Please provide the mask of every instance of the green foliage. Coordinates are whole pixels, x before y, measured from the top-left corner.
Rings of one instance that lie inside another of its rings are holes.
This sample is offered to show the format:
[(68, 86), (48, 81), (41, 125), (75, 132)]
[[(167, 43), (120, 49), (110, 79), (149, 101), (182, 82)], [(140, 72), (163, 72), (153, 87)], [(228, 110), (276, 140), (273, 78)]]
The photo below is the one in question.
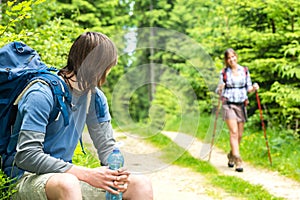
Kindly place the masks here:
[[(280, 113), (275, 113), (275, 116), (279, 116), (282, 117), (278, 119), (278, 122), (285, 121), (286, 125), (294, 125), (299, 120), (300, 114), (299, 103), (300, 105), (300, 97), (298, 84), (291, 84), (287, 85), (285, 84), (281, 84), (278, 82), (274, 82), (270, 90), (270, 91), (264, 93), (264, 97), (266, 102), (272, 101), (276, 103), (280, 108), (284, 108), (279, 110), (275, 109), (270, 110), (271, 115), (272, 117), (273, 112), (278, 112)], [(299, 127), (288, 127), (290, 128), (294, 128), (297, 133), (299, 131)]]
[(1, 5), (1, 12), (2, 10), (1, 17), (0, 28), (1, 46), (9, 41), (16, 40), (17, 40), (23, 37), (26, 37), (26, 31), (27, 30), (22, 27), (21, 29), (21, 24), (25, 22), (27, 20), (31, 20), (33, 13), (33, 8), (45, 1), (43, 0), (31, 0), (29, 1), (23, 1), (19, 3), (16, 2), (18, 1), (8, 1), (7, 4)]
[[(83, 146), (85, 147), (84, 150), (86, 154), (85, 155), (82, 151), (82, 148), (80, 144), (78, 144), (75, 150), (74, 155), (72, 158), (72, 161), (75, 165), (82, 166), (90, 168), (93, 168), (100, 167), (100, 163), (95, 154), (94, 156), (90, 150), (89, 151), (89, 146)], [(89, 144), (85, 144), (83, 145), (87, 145)]]
[(10, 199), (10, 197), (17, 191), (14, 188), (15, 185), (12, 179), (8, 178), (0, 169), (0, 199), (2, 200), (6, 200)]
[[(185, 101), (190, 110), (197, 109), (210, 113), (213, 108), (214, 88), (217, 83), (215, 76), (223, 66), (223, 53), (226, 48), (232, 47), (239, 53), (239, 64), (248, 66), (253, 82), (258, 82), (261, 87), (260, 94), (273, 124), (284, 122), (285, 128), (299, 131), (299, 110), (297, 106), (299, 98), (300, 52), (299, 1), (295, 0), (241, 1), (237, 2), (232, 0), (220, 1), (164, 1), (160, 0), (148, 2), (140, 1), (132, 1), (78, 0), (74, 1), (64, 0), (28, 0), (26, 1), (5, 1), (1, 6), (2, 12), (0, 26), (1, 46), (13, 40), (20, 40), (26, 42), (40, 53), (44, 62), (59, 68), (65, 66), (68, 49), (76, 37), (81, 33), (87, 30), (101, 31), (109, 35), (123, 34), (122, 29), (127, 30), (132, 27), (160, 27), (185, 33), (188, 37), (195, 39), (208, 54), (214, 62), (206, 64), (193, 62), (195, 49), (190, 49), (178, 38), (172, 38), (167, 35), (159, 37), (164, 38), (158, 49), (151, 50), (147, 49), (127, 55), (123, 54), (117, 67), (111, 73), (107, 84), (103, 88), (108, 94), (112, 92), (117, 80), (130, 68), (134, 68), (145, 63), (160, 63), (169, 67), (177, 72), (178, 77), (185, 79), (195, 94), (197, 103), (188, 88), (180, 84), (178, 86), (182, 96), (191, 97)], [(151, 94), (153, 86), (149, 85), (141, 87), (132, 94), (129, 107), (130, 115), (136, 122), (148, 120), (152, 104), (167, 109), (166, 113), (172, 115), (178, 113), (179, 107), (174, 107), (174, 101), (169, 95), (168, 89), (158, 86), (155, 95)], [(203, 71), (199, 72), (192, 67), (196, 65)], [(118, 46), (121, 53), (123, 53), (124, 46)], [(167, 50), (178, 48), (180, 52)], [(120, 35), (116, 40), (119, 44)], [(256, 107), (251, 105), (251, 111)], [(212, 69), (214, 64), (217, 69)], [(156, 100), (151, 102), (154, 96)], [(158, 113), (161, 109), (156, 109)], [(163, 72), (162, 77), (166, 76)]]
[(35, 49), (41, 56), (43, 61), (48, 64), (60, 68), (66, 64), (66, 57), (71, 44), (76, 37), (84, 31), (75, 24), (66, 24), (61, 20), (55, 17), (52, 21), (49, 19), (55, 15), (48, 12), (54, 9), (56, 5), (52, 0), (47, 2), (47, 4), (43, 1), (23, 1), (20, 3), (14, 3), (9, 1), (3, 9), (10, 13), (4, 17), (3, 23), (8, 23), (5, 27), (0, 28), (1, 45), (2, 46), (9, 42), (15, 41), (15, 40), (23, 42)]
[(126, 4), (125, 2), (114, 0), (107, 1), (103, 0), (77, 0), (72, 2), (68, 1), (60, 1), (57, 6), (56, 15), (59, 16), (63, 16), (63, 19), (72, 23), (77, 23), (81, 28), (94, 30), (95, 31), (99, 31), (109, 35), (114, 33), (117, 30), (121, 30), (124, 22), (128, 20)]
[(47, 25), (43, 25), (35, 30), (34, 32), (30, 33), (32, 37), (29, 37), (23, 40), (25, 43), (31, 46), (40, 54), (43, 61), (48, 64), (55, 67), (60, 68), (66, 66), (68, 52), (73, 42), (80, 34), (84, 32), (81, 28), (75, 25), (71, 26), (67, 26), (62, 20), (57, 19), (53, 21), (50, 21)]
[[(135, 1), (131, 17), (135, 26), (140, 27), (150, 26), (159, 27), (175, 30), (194, 38), (212, 58), (215, 62), (216, 70), (209, 71), (205, 70), (210, 65), (196, 65), (205, 73), (201, 74), (194, 71), (188, 57), (183, 58), (176, 52), (161, 51), (156, 49), (152, 52), (146, 50), (141, 54), (132, 54), (137, 62), (129, 67), (133, 68), (142, 63), (161, 63), (167, 65), (178, 73), (177, 75), (188, 80), (196, 95), (201, 110), (210, 113), (213, 108), (214, 90), (213, 85), (218, 83), (213, 74), (217, 74), (223, 66), (223, 53), (226, 48), (231, 47), (235, 49), (239, 56), (239, 63), (249, 68), (252, 80), (260, 85), (260, 95), (266, 111), (271, 116), (269, 120), (274, 124), (285, 124), (285, 128), (299, 132), (299, 90), (300, 56), (299, 45), (300, 38), (299, 13), (299, 2), (295, 0), (283, 1), (284, 0), (252, 1), (243, 0), (241, 1), (228, 0), (211, 2), (203, 1), (175, 1), (171, 3), (163, 1), (149, 2)], [(179, 108), (174, 107), (174, 101), (169, 94), (168, 89), (158, 86), (156, 90), (154, 104), (158, 103), (161, 108), (165, 108), (167, 115), (170, 110), (175, 117)], [(172, 46), (181, 45), (178, 49), (186, 50), (183, 43), (169, 36), (167, 42), (154, 46), (164, 50)], [(146, 99), (148, 92), (144, 92), (144, 94), (138, 93), (134, 102), (146, 102), (142, 98)], [(256, 110), (255, 98), (249, 94), (252, 103), (248, 110)], [(145, 120), (144, 111), (134, 116), (135, 120)], [(182, 95), (193, 97), (182, 91)], [(138, 108), (150, 108), (151, 106), (142, 107)], [(184, 88), (178, 88), (184, 92)], [(255, 113), (249, 112), (250, 116)], [(161, 77), (166, 75), (161, 73)]]

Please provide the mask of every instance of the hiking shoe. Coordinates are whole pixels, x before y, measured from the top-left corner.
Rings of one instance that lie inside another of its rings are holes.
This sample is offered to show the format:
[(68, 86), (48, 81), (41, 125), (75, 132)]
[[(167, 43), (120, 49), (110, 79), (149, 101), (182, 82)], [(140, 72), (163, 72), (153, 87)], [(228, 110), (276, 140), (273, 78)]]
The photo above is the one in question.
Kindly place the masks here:
[(237, 157), (238, 156), (233, 156), (234, 158), (234, 162), (236, 166), (236, 167), (235, 171), (239, 172), (243, 172), (242, 164), (242, 160), (239, 156)]
[(231, 151), (229, 151), (231, 152), (227, 154), (228, 162), (228, 166), (229, 168), (233, 168), (234, 166), (234, 158)]
[(241, 166), (240, 168), (236, 168), (235, 171), (239, 172), (243, 172), (243, 168)]

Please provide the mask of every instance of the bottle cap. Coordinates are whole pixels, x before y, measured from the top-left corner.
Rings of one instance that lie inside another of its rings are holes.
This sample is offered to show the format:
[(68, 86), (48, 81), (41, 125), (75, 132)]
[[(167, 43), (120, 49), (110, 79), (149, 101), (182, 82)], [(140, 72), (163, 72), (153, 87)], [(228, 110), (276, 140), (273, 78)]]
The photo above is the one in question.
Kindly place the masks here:
[(114, 148), (120, 149), (120, 146), (121, 148), (124, 144), (124, 142), (122, 141), (118, 141), (120, 142), (116, 142), (114, 146)]

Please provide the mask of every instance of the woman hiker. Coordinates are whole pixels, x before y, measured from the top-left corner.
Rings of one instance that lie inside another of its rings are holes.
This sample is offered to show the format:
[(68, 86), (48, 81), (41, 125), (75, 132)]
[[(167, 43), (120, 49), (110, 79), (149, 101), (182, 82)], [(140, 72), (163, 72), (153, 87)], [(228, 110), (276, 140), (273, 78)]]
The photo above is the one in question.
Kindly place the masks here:
[(231, 47), (225, 51), (224, 55), (225, 67), (220, 73), (220, 77), (218, 85), (216, 91), (221, 97), (222, 101), (223, 115), (223, 119), (226, 123), (229, 130), (230, 136), (230, 145), (231, 149), (227, 156), (228, 158), (228, 167), (235, 167), (236, 172), (243, 172), (242, 161), (240, 153), (240, 145), (244, 129), (244, 124), (247, 119), (247, 114), (246, 107), (248, 103), (248, 98), (247, 94), (255, 91), (259, 89), (259, 85), (255, 83), (252, 86), (250, 75), (247, 68), (242, 66), (238, 64), (238, 57), (235, 51)]

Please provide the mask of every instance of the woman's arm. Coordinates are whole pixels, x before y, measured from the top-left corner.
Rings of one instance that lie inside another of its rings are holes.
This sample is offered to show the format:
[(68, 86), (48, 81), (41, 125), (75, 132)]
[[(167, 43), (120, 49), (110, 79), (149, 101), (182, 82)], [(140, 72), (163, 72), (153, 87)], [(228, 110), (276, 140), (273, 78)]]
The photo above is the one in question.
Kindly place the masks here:
[(251, 77), (250, 79), (250, 74), (249, 69), (246, 75), (247, 89), (248, 93), (254, 92), (259, 89), (259, 85), (256, 83), (252, 84)]
[(219, 76), (219, 80), (218, 85), (215, 92), (220, 95), (222, 92), (225, 86), (225, 84), (223, 78), (223, 72), (221, 71)]

